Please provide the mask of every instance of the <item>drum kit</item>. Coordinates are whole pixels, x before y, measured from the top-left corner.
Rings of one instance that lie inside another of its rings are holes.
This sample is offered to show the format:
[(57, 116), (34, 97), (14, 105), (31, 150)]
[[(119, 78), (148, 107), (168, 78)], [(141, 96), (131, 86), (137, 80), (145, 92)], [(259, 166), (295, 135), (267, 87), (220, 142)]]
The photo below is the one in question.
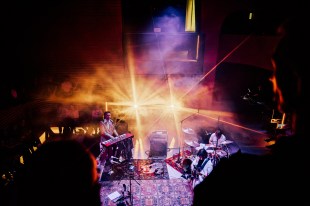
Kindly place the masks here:
[(229, 157), (229, 153), (228, 148), (226, 145), (234, 142), (230, 140), (227, 140), (223, 142), (217, 147), (211, 144), (200, 144), (200, 146), (195, 149), (198, 150), (203, 148), (209, 153), (207, 154), (211, 154), (213, 158), (214, 157), (220, 158), (227, 157), (227, 158)]
[(233, 143), (233, 141), (229, 140), (227, 140), (223, 141), (217, 148), (215, 145), (211, 144), (207, 144), (199, 143), (197, 138), (193, 129), (189, 128), (182, 128), (182, 131), (187, 134), (186, 139), (185, 137), (184, 143), (190, 147), (192, 155), (195, 155), (201, 149), (205, 149), (207, 152), (213, 159), (215, 164), (222, 158), (229, 158), (230, 154), (227, 145)]

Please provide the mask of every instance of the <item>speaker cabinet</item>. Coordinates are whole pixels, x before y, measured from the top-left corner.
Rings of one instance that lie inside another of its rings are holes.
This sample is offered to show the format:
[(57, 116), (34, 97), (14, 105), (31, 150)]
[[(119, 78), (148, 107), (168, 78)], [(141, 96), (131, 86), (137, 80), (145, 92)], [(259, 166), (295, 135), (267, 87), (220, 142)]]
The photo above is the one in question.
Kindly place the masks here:
[(155, 131), (154, 133), (153, 131), (150, 137), (150, 150), (149, 157), (166, 157), (167, 155), (167, 144), (168, 136), (167, 131)]

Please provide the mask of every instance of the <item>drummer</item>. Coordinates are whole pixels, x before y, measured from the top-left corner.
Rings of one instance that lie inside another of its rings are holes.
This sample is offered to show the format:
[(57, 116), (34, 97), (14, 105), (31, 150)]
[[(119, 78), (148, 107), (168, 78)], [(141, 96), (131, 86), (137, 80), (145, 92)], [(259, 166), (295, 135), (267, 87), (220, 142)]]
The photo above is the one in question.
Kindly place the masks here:
[(215, 152), (220, 156), (224, 156), (220, 154), (222, 153), (220, 152), (226, 152), (221, 150), (223, 145), (226, 141), (226, 136), (222, 133), (220, 129), (218, 128), (211, 134), (209, 140), (209, 144), (204, 144), (200, 143), (200, 146), (195, 148), (197, 151), (203, 148), (209, 153), (214, 154), (215, 154)]
[(211, 135), (209, 139), (209, 144), (215, 146), (216, 148), (220, 147), (223, 143), (224, 142), (226, 141), (226, 137), (225, 136), (221, 131), (220, 129), (215, 129), (217, 130), (213, 133)]

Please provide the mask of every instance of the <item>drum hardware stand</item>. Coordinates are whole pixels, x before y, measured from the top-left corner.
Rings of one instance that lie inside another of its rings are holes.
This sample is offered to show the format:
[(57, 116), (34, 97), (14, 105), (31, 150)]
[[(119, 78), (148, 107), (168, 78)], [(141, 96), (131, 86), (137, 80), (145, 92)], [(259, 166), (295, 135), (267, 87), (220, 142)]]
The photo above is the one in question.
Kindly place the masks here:
[[(186, 117), (180, 121), (180, 126), (182, 130), (183, 127), (183, 121), (184, 121), (193, 116), (196, 115), (196, 113), (194, 113)], [(180, 147), (181, 149), (180, 143), (179, 141), (179, 153), (177, 163), (181, 163), (181, 158), (180, 155), (181, 157)], [(183, 146), (182, 149), (183, 151), (182, 151), (184, 155), (184, 144), (183, 142)], [(199, 107), (197, 110), (197, 115), (198, 113), (199, 115)], [(183, 140), (184, 141), (184, 138), (182, 138)], [(185, 136), (183, 135), (182, 135), (183, 137)]]
[(181, 148), (180, 150), (181, 147), (179, 145), (179, 149), (178, 158), (176, 162), (177, 163), (181, 163), (181, 156), (180, 158), (181, 154)]
[(225, 149), (226, 150), (222, 150), (227, 152), (227, 156), (225, 157), (229, 158), (230, 156), (230, 154), (228, 146), (225, 144), (223, 144)]
[(213, 149), (213, 155), (212, 159), (211, 159), (214, 166), (216, 166), (220, 160), (220, 156), (218, 155), (216, 151), (217, 149), (215, 146)]

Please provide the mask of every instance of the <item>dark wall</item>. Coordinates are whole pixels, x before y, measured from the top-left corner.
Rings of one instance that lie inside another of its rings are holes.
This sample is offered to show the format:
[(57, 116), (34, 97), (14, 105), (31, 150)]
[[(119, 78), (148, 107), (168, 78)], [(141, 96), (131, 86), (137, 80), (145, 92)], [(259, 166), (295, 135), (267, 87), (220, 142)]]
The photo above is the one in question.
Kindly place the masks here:
[[(272, 71), (247, 65), (226, 63), (222, 63), (217, 69), (216, 72), (215, 89), (213, 94), (215, 102), (226, 102), (230, 103), (229, 109), (235, 112), (246, 114), (246, 113), (259, 114), (263, 111), (268, 111), (272, 109), (274, 105), (273, 98), (272, 84), (270, 80), (271, 74), (272, 76)], [(256, 93), (260, 97), (252, 97), (256, 99), (253, 101), (249, 101), (243, 97), (249, 92), (250, 89), (252, 94)], [(260, 91), (257, 90), (260, 86)]]
[(3, 8), (6, 12), (6, 17), (4, 22), (5, 26), (4, 32), (5, 36), (4, 40), (6, 53), (4, 57), (7, 66), (13, 74), (17, 70), (27, 74), (37, 72), (43, 73), (49, 70), (58, 71), (73, 70), (77, 72), (86, 68), (89, 69), (95, 63), (113, 63), (120, 64), (122, 60), (122, 23), (121, 4), (120, 0), (108, 1), (89, 0), (63, 1), (58, 0), (36, 1), (25, 1), (7, 3)]

